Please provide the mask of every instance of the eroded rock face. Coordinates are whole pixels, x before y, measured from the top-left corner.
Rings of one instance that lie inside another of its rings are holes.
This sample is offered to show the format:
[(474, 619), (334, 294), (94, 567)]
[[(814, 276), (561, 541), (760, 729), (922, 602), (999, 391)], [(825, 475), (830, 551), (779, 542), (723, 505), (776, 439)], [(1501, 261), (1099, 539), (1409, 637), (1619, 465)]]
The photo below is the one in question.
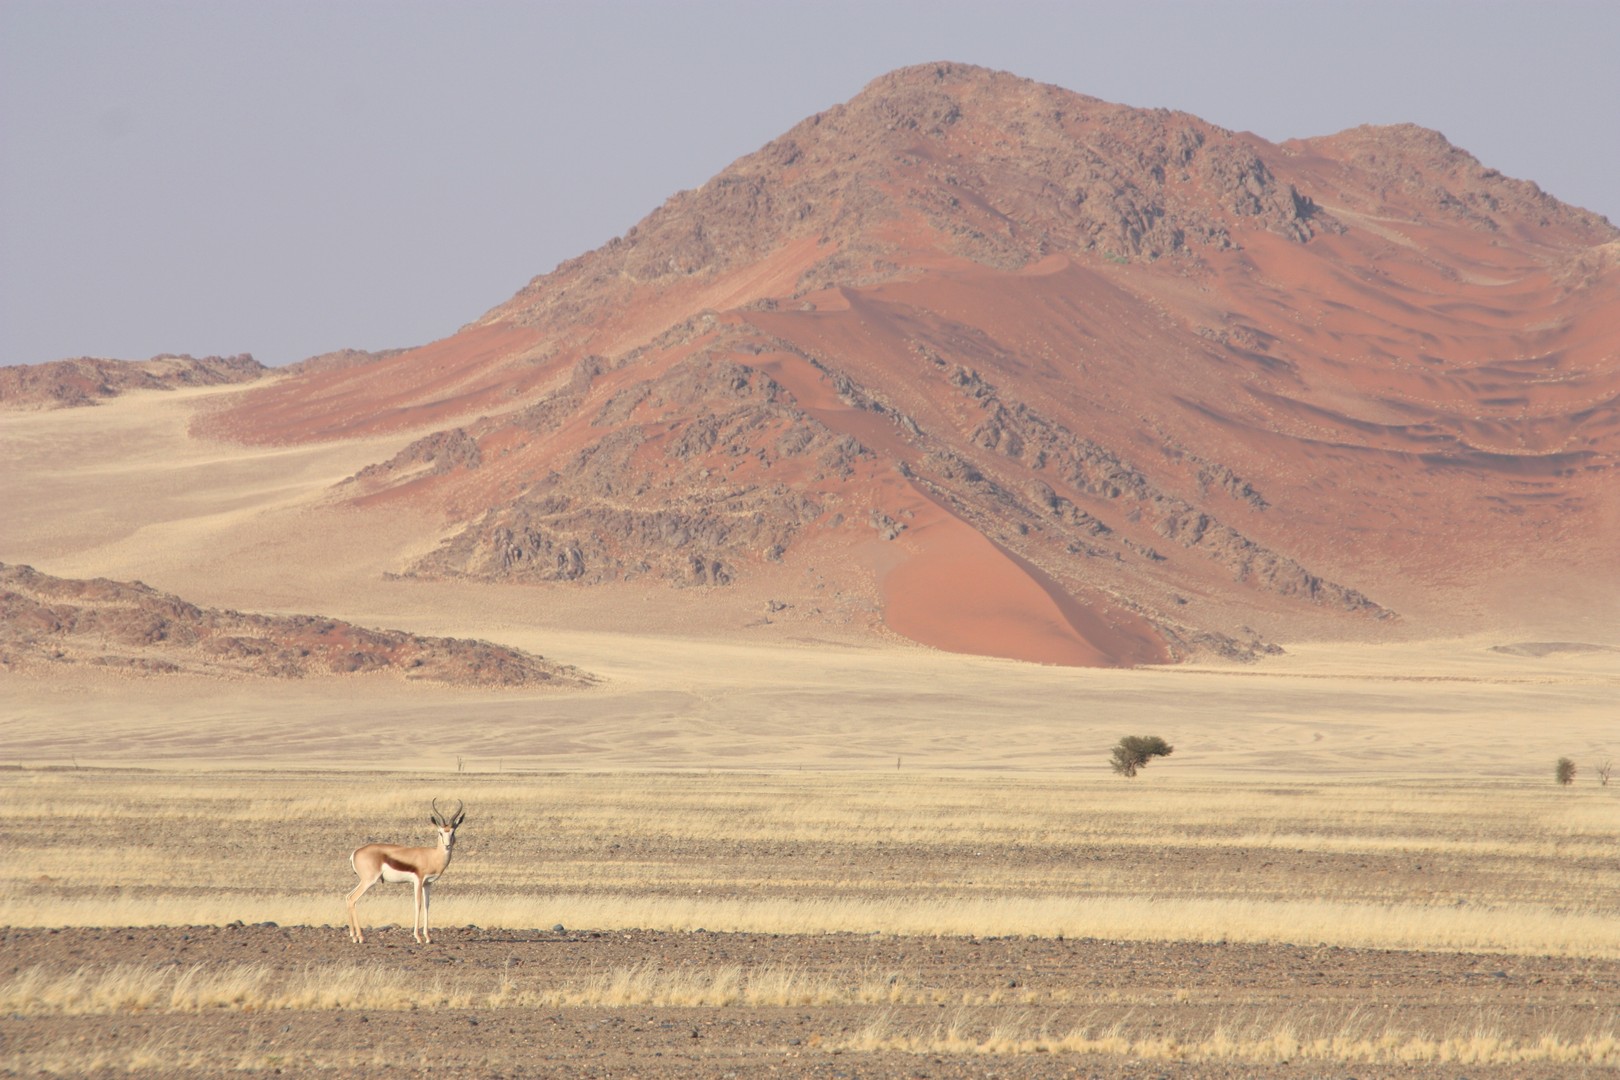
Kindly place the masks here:
[(290, 677), (382, 671), (417, 680), (473, 685), (582, 687), (594, 680), (587, 674), (522, 651), (475, 640), (426, 637), (390, 630), (374, 630), (316, 616), (272, 616), (200, 607), (140, 583), (58, 578), (24, 566), (0, 564), (0, 667), (31, 668), (83, 665), (148, 674)]
[[(771, 470), (815, 470), (813, 475), (846, 472), (851, 451), (842, 440), (794, 406), (789, 395), (765, 373), (716, 356), (711, 349), (655, 375), (591, 397), (583, 443), (512, 499), (487, 510), (433, 555), (419, 561), (411, 572), (498, 580), (597, 583), (643, 579), (678, 585), (727, 585), (743, 566), (779, 559), (800, 531), (824, 513), (818, 499), (787, 481), (770, 479)], [(516, 421), (527, 435), (542, 441), (586, 407), (589, 385), (605, 373), (599, 364), (586, 364), (552, 398), (524, 411)]]
[(408, 476), (441, 475), (456, 469), (476, 469), (482, 461), (478, 443), (461, 427), (446, 431), (436, 432), (413, 442), (388, 461), (366, 467), (348, 481), (363, 488), (396, 481)]

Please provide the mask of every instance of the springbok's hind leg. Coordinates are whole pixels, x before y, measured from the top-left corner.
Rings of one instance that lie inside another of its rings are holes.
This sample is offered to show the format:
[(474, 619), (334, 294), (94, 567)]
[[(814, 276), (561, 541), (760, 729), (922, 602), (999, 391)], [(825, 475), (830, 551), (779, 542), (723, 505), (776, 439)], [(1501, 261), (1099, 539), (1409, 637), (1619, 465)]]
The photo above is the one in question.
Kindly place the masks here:
[(359, 885), (347, 895), (346, 902), (349, 920), (350, 935), (353, 942), (363, 944), (364, 938), (358, 918), (356, 907), (358, 901), (376, 880), (367, 881), (362, 879)]

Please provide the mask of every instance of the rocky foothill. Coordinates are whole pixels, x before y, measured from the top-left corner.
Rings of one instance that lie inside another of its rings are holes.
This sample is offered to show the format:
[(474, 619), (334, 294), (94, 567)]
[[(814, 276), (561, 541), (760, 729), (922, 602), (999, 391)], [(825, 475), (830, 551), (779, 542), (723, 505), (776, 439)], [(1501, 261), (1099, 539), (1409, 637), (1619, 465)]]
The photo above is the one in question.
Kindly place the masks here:
[(84, 357), (40, 364), (0, 367), (0, 409), (51, 409), (93, 405), (131, 390), (160, 390), (251, 382), (262, 377), (268, 370), (247, 353), (228, 357), (212, 356), (199, 359), (186, 355), (162, 355), (142, 362)]
[(30, 567), (0, 564), (0, 669), (32, 671), (77, 666), (146, 675), (189, 675), (299, 678), (318, 675), (384, 672), (408, 679), (452, 684), (511, 687), (551, 686), (577, 688), (593, 681), (587, 674), (528, 653), (482, 641), (420, 636), (394, 630), (367, 629), (340, 620), (304, 615), (267, 615), (201, 607), (137, 582), (67, 579), (44, 574)]

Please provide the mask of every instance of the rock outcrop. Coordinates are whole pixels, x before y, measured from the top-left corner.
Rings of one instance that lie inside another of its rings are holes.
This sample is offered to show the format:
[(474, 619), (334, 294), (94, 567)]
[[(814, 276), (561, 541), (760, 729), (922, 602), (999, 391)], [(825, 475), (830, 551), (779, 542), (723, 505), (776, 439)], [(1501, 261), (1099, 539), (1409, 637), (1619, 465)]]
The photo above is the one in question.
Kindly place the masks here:
[(164, 355), (143, 361), (82, 358), (0, 368), (0, 409), (49, 409), (93, 405), (131, 390), (172, 390), (180, 387), (231, 384), (257, 380), (269, 371), (247, 354), (228, 357), (211, 356), (199, 359), (186, 355)]
[(200, 607), (137, 582), (63, 579), (23, 566), (0, 564), (0, 668), (31, 670), (79, 665), (146, 675), (187, 674), (221, 677), (298, 677), (383, 671), (406, 679), (456, 684), (511, 687), (582, 687), (594, 681), (588, 674), (521, 651), (480, 641), (420, 636), (399, 631), (367, 629), (340, 620), (304, 615), (267, 615)]

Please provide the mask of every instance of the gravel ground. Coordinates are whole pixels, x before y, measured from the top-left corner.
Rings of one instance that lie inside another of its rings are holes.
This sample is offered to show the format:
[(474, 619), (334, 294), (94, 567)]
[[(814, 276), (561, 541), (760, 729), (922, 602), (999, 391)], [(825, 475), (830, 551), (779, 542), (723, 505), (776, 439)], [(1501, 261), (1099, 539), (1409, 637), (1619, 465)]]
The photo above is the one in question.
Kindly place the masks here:
[(151, 1075), (206, 1076), (243, 1068), (270, 1074), (364, 1077), (418, 1073), (452, 1077), (1034, 1077), (1397, 1077), (1542, 1078), (1613, 1075), (1612, 1067), (1531, 1061), (1511, 1064), (1203, 1061), (1144, 1060), (1123, 1054), (907, 1052), (850, 1049), (849, 1044), (881, 1016), (893, 1032), (926, 1032), (954, 1022), (977, 1042), (998, 1026), (1060, 1035), (1079, 1026), (1098, 1032), (1116, 1023), (1131, 1038), (1202, 1038), (1219, 1025), (1230, 1032), (1269, 1032), (1292, 1020), (1304, 1036), (1314, 1017), (1334, 1032), (1351, 1016), (1361, 1029), (1441, 1036), (1489, 1031), (1524, 1044), (1551, 1032), (1567, 1039), (1615, 1029), (1620, 1000), (1620, 961), (1244, 945), (1201, 945), (1040, 939), (916, 938), (858, 935), (789, 936), (646, 932), (514, 931), (445, 927), (431, 946), (412, 944), (408, 929), (379, 929), (365, 946), (352, 946), (339, 928), (237, 927), (3, 930), (3, 979), (36, 966), (53, 975), (131, 965), (161, 973), (253, 962), (291, 976), (316, 964), (361, 962), (445, 988), (483, 995), (503, 980), (523, 990), (579, 985), (596, 974), (639, 967), (669, 973), (783, 967), (852, 987), (899, 977), (928, 1001), (878, 1004), (516, 1006), (483, 1008), (133, 1010), (61, 1016), (13, 1000), (0, 1022), (0, 1074), (123, 1072), (142, 1061)]

